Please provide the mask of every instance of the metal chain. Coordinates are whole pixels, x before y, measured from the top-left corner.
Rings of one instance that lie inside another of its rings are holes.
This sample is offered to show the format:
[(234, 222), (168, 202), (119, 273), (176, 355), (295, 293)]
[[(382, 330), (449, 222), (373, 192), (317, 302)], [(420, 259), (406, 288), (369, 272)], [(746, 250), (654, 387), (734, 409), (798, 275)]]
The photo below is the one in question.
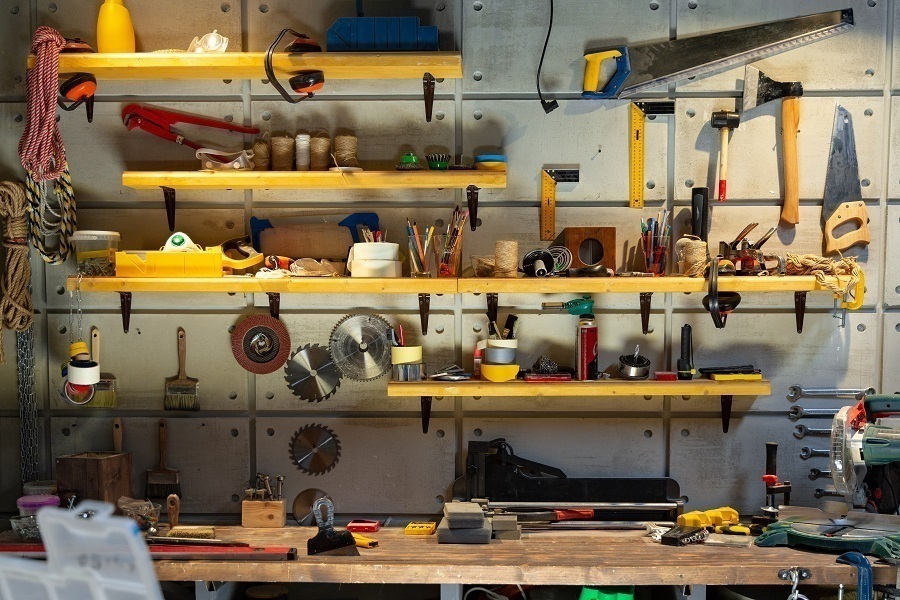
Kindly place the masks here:
[(33, 325), (26, 330), (16, 333), (20, 431), (21, 473), (22, 484), (38, 479), (38, 425), (37, 404), (35, 390), (34, 332)]
[[(68, 324), (70, 345), (77, 341), (83, 341), (83, 315), (81, 303), (80, 285), (83, 276), (80, 272), (77, 277), (74, 290), (70, 291), (69, 314)], [(76, 340), (76, 314), (77, 316), (77, 331), (78, 335)]]

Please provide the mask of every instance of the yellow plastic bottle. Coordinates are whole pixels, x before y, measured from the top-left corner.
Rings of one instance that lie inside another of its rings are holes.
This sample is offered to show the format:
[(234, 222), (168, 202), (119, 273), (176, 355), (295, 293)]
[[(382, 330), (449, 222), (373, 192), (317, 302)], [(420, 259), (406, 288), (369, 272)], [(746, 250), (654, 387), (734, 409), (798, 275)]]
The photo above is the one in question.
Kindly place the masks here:
[(106, 0), (100, 8), (97, 27), (98, 53), (135, 53), (135, 36), (130, 13), (124, 5), (124, 0)]

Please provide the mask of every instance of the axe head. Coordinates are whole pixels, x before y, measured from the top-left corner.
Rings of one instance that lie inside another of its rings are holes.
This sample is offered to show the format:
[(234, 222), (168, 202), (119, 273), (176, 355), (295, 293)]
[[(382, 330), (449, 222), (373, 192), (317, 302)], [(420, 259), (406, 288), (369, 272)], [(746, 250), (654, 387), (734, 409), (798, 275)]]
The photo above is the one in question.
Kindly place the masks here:
[(767, 102), (781, 98), (790, 97), (798, 97), (803, 95), (802, 82), (779, 82), (767, 76), (757, 68), (747, 65), (745, 68), (742, 110), (747, 111)]

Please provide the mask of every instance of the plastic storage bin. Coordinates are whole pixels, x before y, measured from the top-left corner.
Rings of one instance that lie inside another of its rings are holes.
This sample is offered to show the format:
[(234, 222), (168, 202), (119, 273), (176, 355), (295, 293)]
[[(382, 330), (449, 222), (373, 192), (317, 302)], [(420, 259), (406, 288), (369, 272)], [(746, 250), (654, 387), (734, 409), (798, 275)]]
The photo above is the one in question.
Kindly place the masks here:
[(58, 507), (60, 503), (59, 497), (54, 495), (33, 495), (31, 496), (23, 496), (17, 499), (16, 503), (21, 516), (35, 515), (41, 507)]
[(81, 230), (75, 232), (70, 239), (74, 242), (78, 273), (87, 277), (116, 276), (115, 255), (119, 247), (120, 233), (111, 231)]

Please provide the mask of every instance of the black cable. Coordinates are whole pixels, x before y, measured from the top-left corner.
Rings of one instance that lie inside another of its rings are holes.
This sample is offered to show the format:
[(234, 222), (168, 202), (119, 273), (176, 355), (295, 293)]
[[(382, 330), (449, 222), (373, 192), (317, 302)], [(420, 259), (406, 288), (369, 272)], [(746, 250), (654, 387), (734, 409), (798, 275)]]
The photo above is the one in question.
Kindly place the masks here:
[(536, 77), (536, 86), (538, 95), (545, 113), (548, 114), (559, 107), (557, 100), (548, 101), (544, 100), (541, 90), (540, 82), (542, 67), (547, 47), (552, 30), (553, 24), (554, 0), (550, 0), (550, 14), (548, 28), (540, 59)]

